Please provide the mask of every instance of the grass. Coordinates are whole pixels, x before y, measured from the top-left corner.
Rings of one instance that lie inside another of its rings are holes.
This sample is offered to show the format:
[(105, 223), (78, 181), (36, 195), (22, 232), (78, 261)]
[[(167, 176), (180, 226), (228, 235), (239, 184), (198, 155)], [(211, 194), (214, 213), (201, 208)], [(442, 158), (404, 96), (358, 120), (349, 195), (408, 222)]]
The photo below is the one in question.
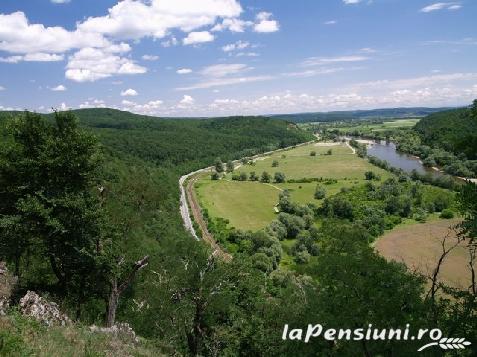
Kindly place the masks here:
[(99, 333), (91, 333), (87, 327), (76, 325), (64, 327), (47, 327), (32, 319), (24, 317), (16, 312), (12, 312), (5, 316), (0, 316), (0, 356), (43, 356), (48, 357), (73, 356), (87, 356), (91, 357), (110, 356), (165, 356), (159, 350), (144, 340), (138, 343), (126, 340), (120, 337)]
[[(277, 216), (273, 208), (278, 202), (278, 197), (280, 190), (287, 189), (291, 191), (292, 200), (301, 204), (310, 203), (320, 204), (320, 200), (314, 200), (314, 194), (317, 183), (273, 183), (269, 185), (258, 182), (247, 182), (231, 181), (231, 174), (228, 174), (225, 179), (217, 181), (210, 180), (210, 176), (204, 176), (196, 183), (196, 190), (201, 206), (207, 209), (211, 217), (228, 219), (231, 227), (240, 229), (256, 231), (265, 227)], [(273, 154), (263, 160), (258, 161), (253, 165), (245, 165), (236, 170), (236, 173), (255, 171), (258, 176), (265, 170), (273, 175), (277, 171), (285, 173), (287, 179), (316, 178), (322, 177), (335, 179), (339, 182), (324, 186), (328, 196), (338, 193), (341, 188), (364, 183), (364, 171), (373, 171), (381, 175), (383, 179), (390, 177), (389, 173), (370, 164), (365, 160), (353, 155), (351, 149), (342, 143), (335, 146), (318, 146), (312, 144)], [(272, 163), (276, 159), (279, 163), (279, 167), (272, 167)], [(316, 151), (317, 156), (310, 156), (310, 151)], [(330, 148), (333, 155), (324, 155)]]
[(415, 118), (410, 118), (408, 119), (398, 119), (394, 120), (386, 121), (382, 123), (375, 123), (364, 121), (358, 125), (339, 125), (335, 127), (331, 124), (329, 128), (330, 130), (335, 129), (339, 130), (341, 132), (348, 132), (354, 130), (358, 130), (364, 133), (368, 133), (377, 132), (395, 129), (404, 128), (410, 128), (415, 126), (421, 119)]
[[(388, 232), (376, 241), (375, 245), (375, 249), (387, 259), (405, 263), (409, 269), (416, 270), (425, 275), (428, 276), (436, 266), (439, 257), (442, 251), (441, 244), (441, 238), (445, 236), (448, 232), (450, 227), (458, 223), (460, 219), (446, 220), (434, 218), (425, 223), (403, 224)], [(440, 280), (454, 287), (466, 289), (470, 284), (471, 279), (470, 274), (467, 268), (468, 253), (464, 243), (451, 252), (444, 262), (440, 275)], [(446, 246), (450, 246), (451, 243), (456, 242), (456, 234), (452, 233)]]

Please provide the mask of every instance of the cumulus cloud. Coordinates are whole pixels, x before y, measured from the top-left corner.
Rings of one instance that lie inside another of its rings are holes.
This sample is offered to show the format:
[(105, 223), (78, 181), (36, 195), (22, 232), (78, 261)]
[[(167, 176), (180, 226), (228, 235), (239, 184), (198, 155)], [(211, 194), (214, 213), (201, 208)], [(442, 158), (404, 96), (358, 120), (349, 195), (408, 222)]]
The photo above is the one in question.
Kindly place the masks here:
[(189, 95), (184, 95), (181, 101), (180, 100), (180, 105), (193, 105), (195, 103), (195, 99)]
[(426, 13), (427, 13), (440, 10), (457, 10), (461, 8), (463, 6), (456, 2), (439, 2), (427, 6), (421, 9), (420, 11)]
[(279, 25), (277, 21), (276, 20), (272, 20), (270, 19), (272, 15), (271, 13), (267, 12), (259, 12), (261, 13), (257, 14), (256, 18), (258, 22), (254, 25), (254, 31), (257, 32), (266, 33), (275, 32), (279, 30)]
[(52, 3), (57, 4), (65, 4), (70, 2), (72, 0), (50, 0)]
[(99, 33), (119, 39), (139, 39), (144, 37), (163, 38), (173, 29), (177, 28), (183, 31), (188, 32), (209, 25), (213, 25), (218, 18), (234, 18), (239, 16), (242, 11), (240, 4), (235, 0), (152, 0), (148, 2), (125, 0), (110, 8), (108, 15), (99, 17), (90, 17), (77, 27), (81, 30), (89, 32)]
[(202, 43), (209, 42), (213, 41), (216, 38), (210, 32), (206, 31), (200, 31), (198, 32), (190, 32), (187, 37), (183, 39), (183, 44), (186, 45), (190, 45)]
[(65, 91), (68, 89), (63, 85), (59, 85), (57, 86), (49, 89), (51, 89), (51, 91)]
[(324, 24), (327, 25), (333, 25), (337, 23), (337, 21), (335, 20), (328, 20), (330, 21), (325, 21)]
[(6, 90), (5, 87), (1, 86), (0, 87), (0, 91), (2, 91)]
[(186, 68), (183, 68), (179, 69), (175, 72), (178, 74), (188, 74), (192, 73), (192, 69)]
[(94, 47), (103, 47), (109, 43), (101, 34), (95, 33), (85, 32), (78, 30), (72, 32), (60, 27), (46, 27), (41, 24), (30, 24), (27, 18), (23, 12), (15, 12), (11, 14), (0, 14), (0, 50), (12, 53), (22, 54), (35, 53), (62, 53), (72, 49), (85, 47), (89, 46)]
[(126, 90), (121, 92), (121, 96), (137, 96), (138, 94), (139, 93), (135, 90), (130, 88)]
[(86, 101), (79, 105), (80, 110), (81, 109), (88, 108), (105, 108), (106, 106), (104, 100), (101, 100), (92, 98), (87, 101)]
[(245, 31), (246, 28), (252, 26), (254, 23), (251, 21), (245, 21), (238, 18), (227, 18), (222, 21), (222, 22), (215, 25), (211, 30), (212, 32), (228, 30), (232, 32), (236, 32), (240, 33)]
[(363, 0), (343, 0), (343, 1), (346, 5), (353, 4), (357, 4), (361, 2)]
[(123, 107), (122, 109), (128, 111), (134, 112), (135, 113), (149, 115), (156, 114), (162, 109), (163, 105), (163, 101), (161, 100), (155, 100), (142, 104), (138, 104), (138, 103), (126, 100), (123, 100), (121, 103)]
[(100, 49), (87, 47), (82, 49), (71, 56), (69, 58), (65, 75), (68, 79), (79, 82), (95, 81), (101, 79), (111, 77), (112, 75), (125, 74), (139, 74), (148, 72), (146, 68), (138, 65), (132, 60), (121, 56), (120, 54), (130, 51), (130, 47), (126, 44), (120, 44)]

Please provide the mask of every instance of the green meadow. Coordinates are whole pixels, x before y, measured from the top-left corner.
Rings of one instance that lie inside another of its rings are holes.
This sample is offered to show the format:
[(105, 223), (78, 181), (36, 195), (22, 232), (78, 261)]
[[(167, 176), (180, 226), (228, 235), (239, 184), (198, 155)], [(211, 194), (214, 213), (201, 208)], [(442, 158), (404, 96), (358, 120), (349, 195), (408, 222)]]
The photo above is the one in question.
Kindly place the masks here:
[[(210, 175), (204, 175), (196, 184), (195, 188), (202, 207), (208, 210), (211, 217), (228, 219), (230, 227), (254, 231), (265, 227), (277, 216), (274, 207), (278, 203), (279, 192), (286, 189), (291, 192), (292, 200), (301, 204), (310, 203), (320, 204), (320, 200), (313, 197), (318, 182), (304, 183), (267, 183), (244, 181), (231, 181), (231, 174), (227, 174), (223, 179), (217, 181), (211, 180)], [(281, 172), (285, 174), (287, 180), (294, 179), (314, 178), (333, 179), (337, 181), (328, 184), (322, 183), (328, 197), (337, 193), (344, 187), (350, 187), (364, 182), (364, 172), (372, 171), (380, 175), (384, 179), (390, 176), (389, 173), (370, 164), (365, 160), (355, 155), (349, 147), (341, 143), (331, 146), (313, 143), (308, 145), (276, 153), (258, 160), (252, 164), (241, 166), (235, 170), (235, 174), (245, 172), (249, 175), (253, 170), (259, 177), (264, 170), (273, 176), (275, 172)], [(278, 161), (278, 167), (271, 167), (274, 160)], [(315, 151), (317, 156), (310, 156), (310, 151)], [(331, 155), (326, 154), (331, 149)]]

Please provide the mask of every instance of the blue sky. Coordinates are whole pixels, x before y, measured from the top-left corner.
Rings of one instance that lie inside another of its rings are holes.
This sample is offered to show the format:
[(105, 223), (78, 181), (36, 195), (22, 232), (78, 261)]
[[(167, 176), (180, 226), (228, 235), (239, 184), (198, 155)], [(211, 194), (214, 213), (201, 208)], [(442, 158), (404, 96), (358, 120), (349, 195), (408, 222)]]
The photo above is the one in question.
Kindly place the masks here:
[(27, 109), (45, 112), (53, 108), (110, 107), (159, 116), (210, 116), (340, 110), (406, 106), (444, 106), (469, 104), (477, 95), (477, 1), (379, 0), (270, 0), (266, 1), (238, 0), (68, 0), (1, 0), (0, 5), (0, 110)]

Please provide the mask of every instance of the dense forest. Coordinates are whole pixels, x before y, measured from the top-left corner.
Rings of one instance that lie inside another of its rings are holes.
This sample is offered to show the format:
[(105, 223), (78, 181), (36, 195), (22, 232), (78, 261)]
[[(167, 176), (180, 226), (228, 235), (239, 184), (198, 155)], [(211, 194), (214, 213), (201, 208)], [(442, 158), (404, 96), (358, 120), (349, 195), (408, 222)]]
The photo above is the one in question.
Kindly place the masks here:
[(440, 147), (455, 154), (463, 153), (469, 159), (473, 160), (477, 159), (477, 99), (472, 109), (465, 108), (441, 112), (430, 115), (424, 118), (417, 124), (415, 128), (422, 140), (427, 145), (432, 145)]
[[(213, 255), (205, 244), (194, 240), (184, 229), (179, 213), (178, 177), (182, 174), (214, 163), (310, 140), (311, 135), (284, 121), (257, 117), (242, 117), (191, 121), (150, 118), (105, 109), (54, 113), (48, 116), (24, 113), (2, 120), (0, 150), (0, 256), (18, 278), (14, 301), (31, 289), (54, 300), (79, 324), (113, 324), (117, 321), (130, 323), (139, 335), (153, 342), (159, 355), (226, 356), (366, 355), (413, 356), (422, 341), (332, 341), (314, 339), (307, 343), (281, 340), (284, 324), (299, 328), (318, 323), (335, 328), (365, 328), (370, 324), (384, 328), (404, 328), (409, 322), (412, 330), (438, 326), (445, 335), (475, 341), (477, 326), (475, 282), (469, 290), (461, 291), (436, 283), (426, 286), (426, 278), (396, 263), (390, 263), (376, 253), (370, 244), (379, 232), (399, 219), (423, 207), (436, 209), (457, 208), (466, 219), (461, 231), (462, 239), (472, 242), (477, 233), (475, 228), (476, 185), (465, 186), (456, 207), (451, 206), (452, 194), (408, 182), (386, 181), (379, 185), (369, 174), (370, 183), (328, 199), (323, 207), (292, 204), (287, 193), (279, 197), (283, 214), (266, 230), (255, 232), (227, 231), (223, 240), (236, 247), (232, 262), (225, 262)], [(292, 248), (297, 260), (311, 260), (303, 271), (294, 272), (278, 268), (282, 252), (279, 241), (285, 237), (299, 237), (299, 243)], [(24, 341), (17, 337), (13, 350), (23, 351)], [(2, 331), (1, 339), (9, 339), (17, 330)], [(318, 216), (324, 220), (319, 228), (311, 224)], [(366, 215), (367, 204), (375, 208), (374, 215)], [(473, 347), (460, 353), (470, 356), (477, 351)], [(443, 292), (451, 298), (440, 299), (438, 292)], [(384, 211), (394, 216), (391, 221), (385, 217)], [(432, 356), (435, 351), (420, 354)]]

